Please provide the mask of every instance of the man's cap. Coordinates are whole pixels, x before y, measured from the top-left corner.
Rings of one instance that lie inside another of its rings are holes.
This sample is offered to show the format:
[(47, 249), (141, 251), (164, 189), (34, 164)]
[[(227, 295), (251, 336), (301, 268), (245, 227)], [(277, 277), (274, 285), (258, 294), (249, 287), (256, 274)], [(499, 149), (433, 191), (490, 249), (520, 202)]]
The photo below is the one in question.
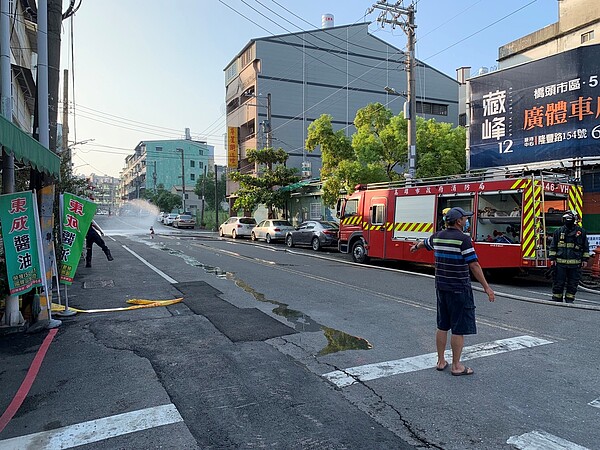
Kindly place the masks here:
[(459, 207), (453, 207), (446, 215), (446, 220), (449, 221), (455, 221), (463, 217), (467, 216), (469, 217), (473, 215), (473, 212), (469, 212)]
[(575, 215), (573, 211), (567, 211), (562, 217), (563, 220), (566, 221), (575, 221), (576, 217), (576, 213)]

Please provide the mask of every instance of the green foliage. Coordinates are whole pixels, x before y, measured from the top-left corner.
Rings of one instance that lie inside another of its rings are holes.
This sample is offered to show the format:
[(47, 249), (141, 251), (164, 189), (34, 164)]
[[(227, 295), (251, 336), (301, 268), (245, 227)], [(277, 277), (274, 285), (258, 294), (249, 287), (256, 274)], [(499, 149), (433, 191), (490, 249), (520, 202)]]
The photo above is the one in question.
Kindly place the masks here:
[[(320, 147), (322, 158), (321, 178), (323, 182), (323, 203), (333, 207), (341, 191), (352, 192), (357, 184), (401, 180), (405, 177), (398, 170), (407, 164), (407, 121), (402, 114), (393, 116), (391, 111), (379, 103), (373, 103), (357, 111), (354, 123), (357, 130), (350, 141), (342, 130), (334, 131), (331, 123), (332, 117), (328, 115), (322, 115), (309, 126), (305, 146), (311, 152)], [(417, 117), (417, 177), (422, 178), (464, 173), (466, 160), (465, 153), (466, 135), (463, 127), (452, 128), (451, 124), (438, 122), (433, 119), (427, 120)]]
[(174, 194), (169, 191), (165, 190), (163, 184), (158, 184), (156, 192), (152, 191), (146, 191), (144, 194), (144, 198), (148, 200), (159, 208), (160, 211), (163, 211), (168, 213), (182, 206), (182, 196)]
[(258, 176), (236, 172), (229, 174), (232, 180), (239, 183), (240, 187), (236, 193), (237, 197), (233, 206), (234, 210), (252, 211), (260, 204), (266, 205), (269, 211), (270, 218), (274, 208), (283, 208), (288, 194), (280, 191), (278, 188), (298, 181), (297, 170), (286, 168), (284, 165), (288, 158), (287, 153), (282, 149), (265, 148), (260, 150), (252, 149), (247, 151), (248, 162), (261, 164), (266, 166)]
[(417, 168), (416, 175), (420, 178), (435, 177), (463, 173), (466, 169), (466, 132), (464, 127), (460, 127), (452, 128), (452, 124), (446, 123), (438, 122), (433, 119), (427, 120), (418, 117), (417, 124)]
[[(208, 172), (204, 181), (204, 174), (198, 179), (195, 187), (194, 192), (199, 198), (202, 198), (202, 187), (204, 182), (204, 188), (205, 204), (208, 210), (215, 210), (215, 176), (214, 172)], [(217, 195), (219, 203), (225, 199), (226, 195), (226, 174), (222, 173), (221, 177), (217, 182)]]

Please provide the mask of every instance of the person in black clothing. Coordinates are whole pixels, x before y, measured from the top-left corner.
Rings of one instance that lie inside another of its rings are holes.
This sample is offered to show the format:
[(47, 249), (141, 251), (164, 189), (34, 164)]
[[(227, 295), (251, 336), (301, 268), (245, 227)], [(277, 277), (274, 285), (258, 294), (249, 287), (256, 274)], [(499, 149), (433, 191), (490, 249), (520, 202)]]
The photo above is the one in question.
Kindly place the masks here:
[(569, 211), (562, 216), (563, 225), (554, 232), (548, 255), (553, 267), (552, 301), (563, 302), (563, 293), (566, 285), (566, 292), (564, 296), (565, 303), (573, 303), (581, 276), (581, 268), (585, 266), (589, 257), (589, 245), (586, 231), (577, 224), (577, 214), (573, 211)]
[(86, 262), (85, 267), (90, 269), (92, 258), (92, 248), (94, 243), (100, 247), (103, 251), (107, 257), (108, 261), (114, 261), (112, 255), (109, 249), (100, 235), (104, 236), (104, 233), (93, 219), (92, 222), (87, 233), (86, 238)]

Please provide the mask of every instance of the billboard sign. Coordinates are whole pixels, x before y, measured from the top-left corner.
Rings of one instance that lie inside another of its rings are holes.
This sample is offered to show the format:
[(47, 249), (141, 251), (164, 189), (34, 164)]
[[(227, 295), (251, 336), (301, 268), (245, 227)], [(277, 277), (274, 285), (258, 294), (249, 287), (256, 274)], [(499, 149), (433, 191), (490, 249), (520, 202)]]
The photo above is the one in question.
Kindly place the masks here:
[(552, 56), (474, 78), (469, 81), (471, 90), (470, 98), (471, 120), (469, 133), (470, 143), (470, 169), (479, 169), (583, 157), (598, 156), (600, 141), (600, 45), (589, 45)]
[(238, 127), (228, 127), (228, 168), (237, 168), (238, 162), (238, 146), (239, 148), (238, 139)]

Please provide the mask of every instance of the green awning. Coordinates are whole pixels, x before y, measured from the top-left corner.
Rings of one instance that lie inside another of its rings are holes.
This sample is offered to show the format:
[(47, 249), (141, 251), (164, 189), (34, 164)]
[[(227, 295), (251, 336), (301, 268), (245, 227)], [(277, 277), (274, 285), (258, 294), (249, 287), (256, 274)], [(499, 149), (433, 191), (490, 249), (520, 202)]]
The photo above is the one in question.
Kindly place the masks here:
[(279, 192), (291, 192), (309, 184), (315, 180), (303, 180), (298, 182), (284, 186), (279, 189)]
[(57, 179), (60, 178), (60, 157), (52, 152), (8, 120), (0, 115), (0, 145), (5, 146), (5, 153), (12, 153), (16, 160), (30, 165), (39, 172), (44, 172)]

